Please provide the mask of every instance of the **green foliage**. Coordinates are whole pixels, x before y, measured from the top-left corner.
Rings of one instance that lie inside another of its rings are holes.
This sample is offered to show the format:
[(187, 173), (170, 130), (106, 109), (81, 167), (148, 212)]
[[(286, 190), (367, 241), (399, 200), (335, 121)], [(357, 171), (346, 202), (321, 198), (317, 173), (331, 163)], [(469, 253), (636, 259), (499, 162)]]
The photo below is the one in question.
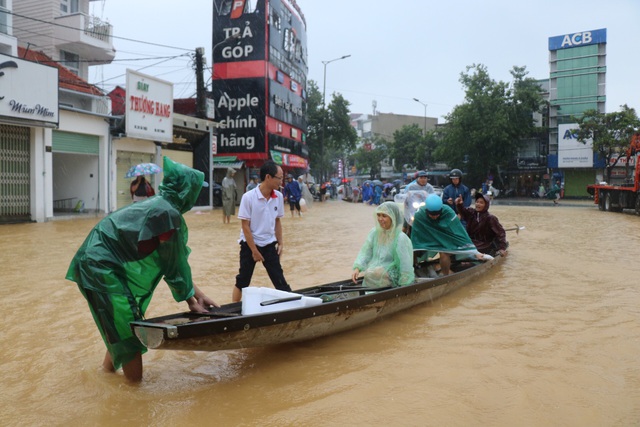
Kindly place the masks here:
[(350, 111), (349, 109), (350, 103), (340, 94), (333, 93), (331, 102), (326, 109), (328, 109), (325, 126), (325, 147), (336, 150), (341, 153), (345, 154), (355, 149), (357, 138), (356, 130), (351, 126)]
[(310, 80), (308, 84), (307, 105), (307, 135), (306, 139), (310, 154), (310, 163), (313, 169), (321, 175), (321, 179), (325, 177), (330, 168), (333, 161), (339, 158), (343, 158), (354, 149), (357, 139), (357, 133), (350, 123), (349, 108), (349, 102), (340, 94), (333, 94), (330, 102), (324, 111), (322, 103), (322, 95), (315, 81)]
[[(633, 134), (637, 132), (640, 127), (640, 121), (634, 109), (628, 107), (626, 104), (621, 106), (621, 111), (609, 113), (601, 113), (593, 109), (585, 111), (581, 117), (574, 117), (579, 127), (576, 133), (577, 140), (586, 144), (588, 140), (592, 140), (594, 152), (598, 153), (605, 161), (606, 167), (606, 180), (610, 182), (612, 169), (617, 163), (619, 158), (617, 155), (624, 152), (629, 146)], [(615, 162), (609, 162), (615, 156), (616, 158)]]
[(378, 138), (374, 138), (371, 143), (358, 148), (355, 152), (352, 157), (356, 165), (359, 170), (369, 170), (371, 180), (372, 179), (379, 178), (381, 170), (381, 163), (388, 155), (389, 149), (388, 144), (384, 139)]
[(307, 121), (307, 128), (306, 141), (310, 155), (310, 164), (314, 169), (319, 167), (320, 163), (320, 144), (322, 136), (322, 122), (323, 118), (322, 99), (322, 94), (317, 85), (313, 80), (308, 81), (307, 104), (307, 109), (306, 113)]
[(389, 150), (389, 156), (394, 160), (396, 171), (401, 171), (404, 165), (408, 168), (417, 167), (422, 170), (426, 164), (426, 146), (422, 129), (415, 123), (410, 125), (406, 125), (393, 133), (393, 141), (390, 145)]
[(467, 67), (466, 73), (461, 73), (460, 81), (465, 88), (465, 102), (454, 107), (451, 113), (446, 116), (447, 123), (439, 132), (438, 145), (434, 153), (435, 160), (444, 161), (452, 167), (462, 168), (467, 172), (471, 181), (482, 181), (487, 174), (496, 172), (500, 167), (506, 167), (517, 151), (521, 139), (533, 135), (536, 131), (532, 114), (541, 110), (544, 104), (540, 87), (534, 79), (526, 78), (527, 72), (525, 67), (514, 67), (510, 72), (514, 80), (511, 84), (491, 79), (485, 65), (475, 64)]

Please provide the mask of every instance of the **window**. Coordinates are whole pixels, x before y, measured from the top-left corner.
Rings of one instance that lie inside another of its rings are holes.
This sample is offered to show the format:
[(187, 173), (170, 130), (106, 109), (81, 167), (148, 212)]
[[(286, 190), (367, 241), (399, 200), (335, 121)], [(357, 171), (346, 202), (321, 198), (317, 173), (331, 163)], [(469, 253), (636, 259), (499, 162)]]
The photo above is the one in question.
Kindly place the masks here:
[(60, 59), (61, 65), (65, 66), (68, 69), (75, 74), (79, 76), (80, 63), (80, 59), (78, 54), (73, 53), (61, 50), (60, 53)]
[(9, 14), (6, 12), (9, 12), (7, 8), (6, 0), (0, 0), (0, 33), (9, 34)]
[(60, 5), (60, 10), (62, 14), (73, 14), (78, 12), (79, 10), (79, 0), (61, 0)]

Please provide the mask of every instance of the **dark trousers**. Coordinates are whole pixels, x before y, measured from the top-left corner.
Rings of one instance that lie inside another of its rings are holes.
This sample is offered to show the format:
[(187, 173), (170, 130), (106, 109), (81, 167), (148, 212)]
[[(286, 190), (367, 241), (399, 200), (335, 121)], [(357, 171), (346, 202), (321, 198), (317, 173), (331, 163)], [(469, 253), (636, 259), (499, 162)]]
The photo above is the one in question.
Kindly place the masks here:
[(297, 201), (289, 201), (290, 209), (292, 211), (294, 211), (294, 207), (297, 211), (301, 211), (300, 201), (299, 200)]
[[(264, 258), (263, 264), (274, 287), (279, 290), (290, 292), (291, 288), (288, 284), (284, 276), (277, 251), (277, 243), (275, 242), (263, 247), (257, 246), (258, 250)], [(242, 241), (240, 244), (240, 264), (239, 273), (236, 277), (236, 287), (241, 289), (250, 285), (256, 262), (253, 259), (251, 250), (246, 242)]]

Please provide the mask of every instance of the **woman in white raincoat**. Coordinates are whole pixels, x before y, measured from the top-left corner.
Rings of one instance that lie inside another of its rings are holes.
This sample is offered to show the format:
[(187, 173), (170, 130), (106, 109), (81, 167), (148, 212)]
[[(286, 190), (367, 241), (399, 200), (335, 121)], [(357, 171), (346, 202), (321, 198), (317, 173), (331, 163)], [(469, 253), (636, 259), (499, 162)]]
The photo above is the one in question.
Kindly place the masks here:
[(371, 230), (354, 263), (352, 279), (355, 283), (361, 272), (364, 273), (363, 286), (370, 287), (405, 286), (413, 283), (415, 278), (413, 263), (413, 249), (410, 238), (402, 232), (403, 216), (398, 205), (394, 202), (384, 202), (375, 209), (376, 221), (376, 226)]
[(298, 183), (300, 187), (302, 197), (304, 200), (307, 208), (311, 208), (312, 206), (313, 200), (313, 196), (310, 191), (307, 185), (304, 181), (303, 179), (303, 175), (302, 175), (298, 177)]

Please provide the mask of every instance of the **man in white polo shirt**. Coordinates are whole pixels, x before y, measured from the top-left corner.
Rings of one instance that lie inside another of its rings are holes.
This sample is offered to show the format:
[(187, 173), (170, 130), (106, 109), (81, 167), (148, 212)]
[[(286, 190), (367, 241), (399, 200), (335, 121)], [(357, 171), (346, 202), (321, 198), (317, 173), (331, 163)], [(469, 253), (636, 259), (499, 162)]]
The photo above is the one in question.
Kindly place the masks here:
[(283, 178), (283, 170), (272, 161), (266, 161), (260, 170), (260, 182), (259, 186), (245, 193), (242, 197), (237, 216), (241, 221), (241, 229), (239, 241), (240, 247), (240, 266), (232, 296), (233, 303), (242, 299), (242, 289), (250, 285), (256, 262), (262, 262), (275, 288), (284, 291), (292, 291), (285, 278), (280, 262), (280, 256), (284, 248), (281, 219), (284, 215), (284, 204), (282, 192), (278, 191)]

